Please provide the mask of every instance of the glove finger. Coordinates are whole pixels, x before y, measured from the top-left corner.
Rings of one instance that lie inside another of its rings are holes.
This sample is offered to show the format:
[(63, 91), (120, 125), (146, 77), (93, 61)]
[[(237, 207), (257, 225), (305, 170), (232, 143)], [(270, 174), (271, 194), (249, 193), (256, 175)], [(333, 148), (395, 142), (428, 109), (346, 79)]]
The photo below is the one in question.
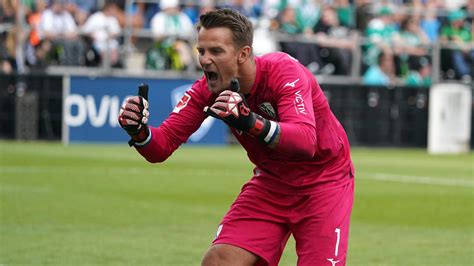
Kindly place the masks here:
[(230, 114), (230, 112), (225, 109), (224, 110), (217, 108), (213, 106), (210, 107), (210, 108), (212, 112), (213, 112), (221, 119), (223, 119), (229, 116)]
[(124, 127), (132, 127), (139, 128), (139, 126), (142, 125), (138, 122), (132, 119), (130, 119), (126, 117), (120, 117), (119, 120), (121, 126)]
[(227, 103), (223, 102), (215, 102), (211, 107), (211, 108), (216, 109), (218, 109), (222, 111), (227, 111), (229, 109), (229, 105)]
[(132, 111), (136, 113), (142, 113), (142, 109), (143, 110), (141, 106), (133, 102), (125, 102), (121, 107), (123, 110)]
[(140, 96), (141, 100), (142, 100), (142, 104), (144, 109), (148, 109), (149, 108), (149, 104), (147, 100), (144, 98)]
[(230, 96), (228, 95), (220, 95), (216, 98), (215, 102), (228, 102), (230, 98)]
[(121, 110), (121, 113), (119, 117), (126, 119), (130, 119), (136, 121), (137, 123), (141, 122), (143, 117), (139, 114), (131, 111), (125, 110)]
[(233, 91), (229, 90), (225, 90), (223, 91), (218, 95), (221, 96), (229, 96), (234, 93)]
[(132, 103), (140, 106), (144, 105), (141, 103), (143, 103), (142, 101), (142, 97), (138, 96), (130, 96), (132, 97), (128, 97), (125, 101), (125, 103)]
[(216, 102), (223, 102), (237, 104), (241, 102), (244, 102), (244, 99), (241, 94), (233, 92), (229, 92), (231, 93), (229, 94), (220, 95), (216, 100)]
[(133, 135), (140, 131), (143, 126), (142, 124), (137, 122), (138, 121), (132, 120), (127, 118), (122, 116), (123, 117), (119, 117), (119, 122), (120, 126), (128, 132), (128, 133)]
[(140, 121), (144, 124), (147, 124), (148, 123), (149, 115), (149, 111), (146, 109), (144, 109), (142, 113), (143, 117), (142, 115), (142, 120)]
[(205, 106), (204, 108), (204, 112), (209, 115), (218, 119), (222, 119), (208, 106)]

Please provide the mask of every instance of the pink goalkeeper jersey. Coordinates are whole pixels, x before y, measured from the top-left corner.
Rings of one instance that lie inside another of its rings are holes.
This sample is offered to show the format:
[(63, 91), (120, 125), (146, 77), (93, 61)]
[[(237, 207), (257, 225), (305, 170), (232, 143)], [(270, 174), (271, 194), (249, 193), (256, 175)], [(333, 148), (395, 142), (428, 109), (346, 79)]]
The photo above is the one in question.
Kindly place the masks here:
[[(279, 193), (293, 195), (311, 194), (345, 185), (353, 176), (353, 166), (350, 158), (349, 145), (344, 129), (330, 110), (326, 99), (314, 76), (302, 65), (285, 53), (277, 52), (255, 58), (257, 67), (256, 78), (250, 93), (246, 98), (251, 110), (270, 120), (279, 122), (281, 129), (280, 143), (273, 150), (250, 135), (240, 134), (232, 129), (233, 133), (247, 152), (249, 159), (255, 164), (254, 175), (249, 182)], [(136, 150), (150, 162), (161, 162), (167, 158), (198, 129), (207, 116), (203, 111), (203, 107), (212, 105), (216, 97), (208, 91), (205, 76), (195, 82), (190, 90), (188, 90), (169, 117), (157, 128), (151, 127), (152, 137), (150, 143)]]

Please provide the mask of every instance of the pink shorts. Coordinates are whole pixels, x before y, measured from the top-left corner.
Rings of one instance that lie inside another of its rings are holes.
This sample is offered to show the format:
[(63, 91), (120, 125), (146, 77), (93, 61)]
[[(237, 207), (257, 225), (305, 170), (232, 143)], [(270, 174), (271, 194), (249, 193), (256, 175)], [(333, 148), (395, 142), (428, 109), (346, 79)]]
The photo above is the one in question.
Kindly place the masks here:
[(350, 217), (353, 203), (354, 181), (352, 177), (350, 182), (342, 187), (312, 195), (298, 196), (291, 196), (276, 193), (248, 184), (243, 187), (242, 191), (227, 213), (218, 229), (214, 244), (228, 244), (240, 247), (259, 256), (260, 260), (259, 265), (277, 265), (290, 234), (293, 234), (296, 241), (296, 250), (298, 257), (298, 266), (308, 265), (339, 266), (345, 265), (348, 243)]

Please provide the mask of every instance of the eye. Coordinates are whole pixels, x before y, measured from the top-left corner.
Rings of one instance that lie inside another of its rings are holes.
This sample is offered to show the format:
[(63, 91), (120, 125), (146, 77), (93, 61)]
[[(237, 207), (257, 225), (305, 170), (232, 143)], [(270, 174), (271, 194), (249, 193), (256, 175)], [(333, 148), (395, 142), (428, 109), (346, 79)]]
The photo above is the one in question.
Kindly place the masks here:
[(204, 49), (200, 48), (197, 48), (197, 50), (200, 56), (203, 56), (205, 52)]
[(223, 52), (224, 51), (220, 48), (212, 48), (210, 49), (210, 53), (211, 53), (215, 55), (217, 55)]

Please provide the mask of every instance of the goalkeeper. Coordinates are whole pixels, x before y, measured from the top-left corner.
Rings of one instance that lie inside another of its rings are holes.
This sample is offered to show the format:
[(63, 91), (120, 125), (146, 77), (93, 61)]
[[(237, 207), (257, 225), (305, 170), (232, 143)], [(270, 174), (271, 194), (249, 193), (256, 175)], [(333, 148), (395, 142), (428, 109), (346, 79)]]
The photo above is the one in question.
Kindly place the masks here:
[(255, 166), (252, 178), (243, 187), (239, 195), (219, 225), (216, 237), (203, 258), (202, 265), (277, 265), (290, 234), (294, 235), (299, 265), (345, 265), (348, 243), (350, 217), (353, 203), (354, 173), (349, 150), (349, 144), (344, 130), (331, 111), (320, 87), (313, 75), (295, 59), (284, 53), (273, 53), (258, 57), (252, 54), (253, 31), (251, 22), (245, 17), (231, 10), (223, 9), (202, 14), (198, 25), (197, 50), (204, 75), (185, 94), (168, 118), (158, 127), (148, 126), (148, 103), (146, 97), (136, 96), (127, 99), (121, 109), (118, 122), (131, 136), (130, 144), (149, 162), (163, 162), (196, 131), (209, 115), (224, 121), (247, 152), (249, 159)]

